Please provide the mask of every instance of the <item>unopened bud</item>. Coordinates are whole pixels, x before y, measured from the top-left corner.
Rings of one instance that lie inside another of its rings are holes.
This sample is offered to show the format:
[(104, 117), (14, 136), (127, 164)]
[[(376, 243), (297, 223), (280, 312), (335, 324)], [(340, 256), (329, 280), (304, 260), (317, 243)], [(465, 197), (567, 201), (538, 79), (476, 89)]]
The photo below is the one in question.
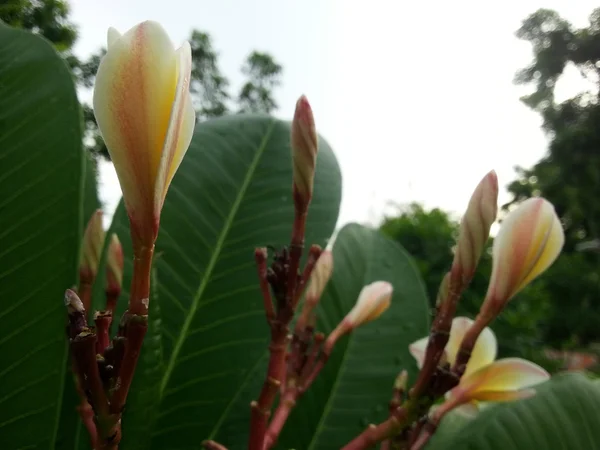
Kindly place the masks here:
[(468, 283), (475, 272), (478, 263), (489, 236), (490, 229), (496, 218), (497, 213), (498, 181), (496, 173), (492, 170), (481, 180), (473, 193), (460, 225), (460, 231), (453, 263), (452, 269), (460, 275), (461, 283)]
[(66, 308), (69, 314), (78, 313), (84, 313), (84, 306), (82, 302), (76, 293), (72, 289), (67, 289), (65, 293), (64, 302)]
[(124, 265), (123, 249), (117, 235), (113, 233), (111, 236), (111, 240), (108, 248), (106, 272), (106, 291), (120, 291), (122, 286), (123, 269)]
[(318, 148), (318, 139), (312, 110), (306, 96), (301, 96), (297, 102), (291, 129), (291, 144), (293, 164), (293, 178), (294, 200), (297, 210), (305, 213), (312, 198), (314, 178)]
[(357, 301), (355, 305), (352, 309), (330, 334), (324, 346), (324, 352), (329, 352), (337, 340), (342, 336), (352, 331), (359, 326), (376, 319), (390, 306), (393, 288), (390, 283), (382, 281), (377, 281), (365, 286), (364, 286), (360, 293)]
[(353, 329), (361, 325), (376, 319), (390, 306), (393, 288), (390, 283), (382, 281), (377, 281), (366, 286), (362, 289), (358, 299), (354, 307), (345, 318), (351, 325)]
[(530, 198), (509, 214), (503, 222), (499, 232), (494, 241), (493, 250), (493, 263), (492, 274), (485, 301), (481, 309), (482, 315), (499, 313), (507, 302), (516, 294), (551, 265), (561, 252), (565, 238), (563, 228), (552, 204), (543, 198)]
[(324, 250), (317, 261), (311, 274), (309, 286), (307, 290), (306, 299), (307, 302), (314, 303), (318, 302), (333, 272), (333, 256), (331, 250)]
[(103, 214), (101, 209), (97, 209), (91, 217), (88, 223), (84, 233), (81, 251), (79, 270), (82, 283), (86, 283), (91, 284), (96, 276), (103, 245), (104, 244), (105, 234), (102, 223), (102, 218)]

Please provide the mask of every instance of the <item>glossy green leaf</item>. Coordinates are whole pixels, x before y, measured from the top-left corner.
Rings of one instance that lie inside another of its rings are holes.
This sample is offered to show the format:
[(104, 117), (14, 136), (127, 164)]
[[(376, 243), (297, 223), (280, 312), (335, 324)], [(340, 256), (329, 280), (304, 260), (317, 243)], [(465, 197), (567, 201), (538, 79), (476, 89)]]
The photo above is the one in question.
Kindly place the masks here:
[(282, 433), (279, 449), (295, 448), (310, 450), (337, 450), (366, 428), (367, 424), (380, 422), (386, 418), (394, 380), (402, 369), (408, 370), (411, 380), (415, 379), (417, 367), (408, 350), (408, 345), (428, 333), (428, 305), (424, 286), (411, 258), (401, 247), (378, 232), (352, 223), (341, 230), (334, 244), (334, 274), (320, 303), (318, 315), (318, 330), (330, 332), (353, 306), (362, 287), (374, 281), (383, 280), (391, 282), (394, 288), (391, 306), (380, 318), (358, 329), (347, 338), (338, 343), (331, 358), (315, 383), (301, 400)]
[[(262, 359), (268, 340), (268, 332), (258, 286), (253, 254), (255, 247), (270, 245), (280, 246), (289, 243), (293, 214), (291, 156), (289, 142), (290, 124), (269, 117), (237, 115), (208, 121), (198, 125), (190, 148), (170, 188), (163, 211), (159, 236), (156, 246), (158, 283), (161, 312), (162, 347), (164, 356), (164, 369), (156, 398), (156, 421), (150, 421), (145, 432), (151, 435), (152, 449), (199, 447), (201, 440), (221, 429)], [(315, 183), (315, 192), (307, 223), (307, 242), (324, 245), (334, 229), (338, 214), (341, 192), (341, 177), (336, 159), (327, 143), (321, 139)], [(125, 254), (131, 256), (128, 220), (121, 206), (115, 215), (113, 227), (123, 242)], [(139, 422), (135, 415), (149, 413), (127, 408), (122, 426), (133, 448), (138, 448), (138, 431), (128, 428), (129, 424)], [(124, 286), (128, 287), (131, 262), (127, 257)], [(245, 398), (243, 412), (248, 417), (250, 398)], [(127, 307), (125, 291), (119, 309)]]
[(482, 413), (473, 421), (450, 436), (433, 440), (426, 450), (528, 450), (532, 449), (559, 450), (565, 449), (574, 450), (587, 450), (600, 448), (600, 434), (598, 430), (598, 417), (600, 417), (600, 388), (582, 374), (564, 374), (556, 376), (550, 381), (539, 386), (534, 397), (514, 403), (496, 406)]
[(65, 383), (68, 379), (66, 343), (64, 331), (65, 313), (62, 299), (65, 290), (76, 282), (79, 240), (81, 226), (83, 157), (81, 149), (81, 119), (75, 90), (68, 68), (48, 42), (27, 32), (0, 25), (0, 210), (2, 221), (0, 232), (0, 408), (0, 449), (60, 448), (64, 437), (60, 431), (59, 420)]

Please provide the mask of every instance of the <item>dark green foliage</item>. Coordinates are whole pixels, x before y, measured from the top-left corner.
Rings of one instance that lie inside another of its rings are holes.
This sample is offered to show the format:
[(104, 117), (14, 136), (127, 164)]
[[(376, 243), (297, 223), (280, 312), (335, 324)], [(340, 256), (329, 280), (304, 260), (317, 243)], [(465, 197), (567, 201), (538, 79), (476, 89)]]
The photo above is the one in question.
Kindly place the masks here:
[[(524, 103), (540, 113), (550, 142), (547, 154), (530, 169), (517, 168), (518, 178), (507, 187), (513, 197), (506, 207), (532, 196), (541, 195), (553, 203), (565, 227), (566, 241), (563, 254), (544, 278), (544, 287), (551, 313), (544, 327), (544, 340), (556, 346), (583, 346), (600, 339), (600, 280), (598, 273), (600, 266), (599, 252), (579, 253), (584, 248), (598, 249), (597, 240), (600, 236), (600, 139), (600, 106), (598, 102), (598, 76), (600, 72), (600, 9), (594, 10), (589, 18), (589, 25), (578, 30), (556, 12), (542, 9), (537, 11), (524, 21), (517, 33), (518, 37), (531, 43), (534, 56), (532, 63), (517, 73), (515, 83), (535, 86), (535, 92), (522, 98)], [(557, 81), (568, 64), (574, 65), (586, 79), (595, 85), (591, 92), (584, 92), (558, 105), (554, 100), (554, 89)]]

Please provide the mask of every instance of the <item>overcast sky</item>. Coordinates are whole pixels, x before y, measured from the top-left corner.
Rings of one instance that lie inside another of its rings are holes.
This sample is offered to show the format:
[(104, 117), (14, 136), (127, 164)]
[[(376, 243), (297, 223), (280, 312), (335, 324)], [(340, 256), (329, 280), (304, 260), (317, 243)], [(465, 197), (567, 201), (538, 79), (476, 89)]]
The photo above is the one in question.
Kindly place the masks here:
[[(193, 27), (209, 33), (219, 54), (221, 68), (236, 89), (243, 82), (239, 69), (245, 57), (254, 49), (271, 53), (284, 68), (283, 84), (275, 94), (280, 106), (277, 116), (291, 119), (296, 98), (306, 93), (313, 107), (319, 132), (330, 142), (339, 159), (345, 181), (339, 226), (350, 221), (377, 222), (390, 201), (399, 204), (417, 201), (461, 214), (475, 185), (488, 170), (496, 169), (502, 188), (513, 179), (513, 165), (530, 166), (545, 154), (547, 142), (540, 128), (540, 117), (519, 102), (519, 97), (527, 91), (512, 84), (515, 71), (527, 65), (532, 58), (530, 45), (513, 37), (525, 17), (541, 7), (554, 9), (577, 26), (584, 26), (597, 1), (527, 0), (501, 3), (472, 0), (432, 0), (425, 2), (326, 0), (177, 0), (159, 1), (137, 0), (71, 0), (73, 21), (80, 27), (80, 37), (74, 51), (83, 57), (105, 45), (106, 31), (110, 25), (123, 32), (147, 18), (161, 22), (177, 46), (188, 37)], [(110, 165), (103, 163), (101, 194), (110, 212), (120, 197), (118, 182)], [(558, 83), (558, 95), (563, 98), (581, 90), (583, 84), (574, 68)], [(500, 201), (508, 199), (502, 189)]]

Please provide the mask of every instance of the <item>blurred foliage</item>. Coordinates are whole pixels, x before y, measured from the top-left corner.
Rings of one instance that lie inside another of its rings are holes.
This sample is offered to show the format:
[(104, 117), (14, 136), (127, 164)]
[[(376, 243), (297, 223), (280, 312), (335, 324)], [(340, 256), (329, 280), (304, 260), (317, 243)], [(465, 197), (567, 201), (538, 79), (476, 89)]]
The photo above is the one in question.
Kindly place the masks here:
[[(404, 207), (399, 207), (397, 215), (385, 218), (380, 227), (383, 233), (402, 245), (414, 258), (424, 280), (432, 312), (435, 305), (435, 301), (441, 280), (452, 264), (453, 251), (459, 228), (459, 221), (452, 219), (449, 214), (439, 209), (426, 210), (421, 205), (414, 203)], [(544, 332), (544, 323), (548, 320), (551, 309), (546, 299), (547, 293), (544, 288), (544, 281), (548, 276), (543, 276), (523, 291), (507, 307), (503, 314), (494, 321), (491, 326), (498, 338), (500, 356), (520, 356), (537, 361), (548, 368), (549, 364), (539, 352), (530, 349), (540, 349)], [(492, 265), (491, 250), (492, 238), (482, 256), (477, 270), (469, 287), (462, 296), (458, 306), (457, 315), (475, 317), (486, 293)]]
[[(218, 56), (209, 34), (198, 30), (192, 30), (189, 40), (192, 52), (191, 92), (199, 121), (227, 115), (234, 111), (272, 114), (278, 106), (274, 98), (274, 90), (281, 84), (282, 68), (270, 54), (252, 51), (240, 69), (246, 78), (236, 96), (229, 93), (230, 84), (219, 68)], [(85, 60), (81, 60), (70, 52), (77, 39), (77, 27), (69, 21), (70, 8), (65, 0), (3, 0), (0, 4), (0, 20), (14, 27), (27, 29), (48, 39), (65, 59), (70, 67), (78, 87), (84, 89), (93, 89), (95, 77), (101, 58), (107, 51), (103, 48), (91, 55)], [(109, 160), (109, 155), (97, 126), (91, 105), (82, 102), (84, 126), (83, 146), (95, 155), (101, 155)]]
[[(566, 348), (579, 348), (600, 341), (600, 253), (598, 253), (600, 233), (600, 201), (596, 195), (600, 190), (600, 107), (598, 100), (600, 77), (600, 8), (590, 13), (588, 26), (580, 29), (574, 27), (555, 11), (540, 9), (526, 19), (517, 33), (517, 37), (530, 43), (533, 51), (533, 60), (530, 65), (518, 72), (515, 79), (516, 84), (532, 85), (536, 90), (521, 99), (525, 104), (540, 114), (543, 120), (543, 127), (549, 139), (548, 153), (530, 169), (516, 167), (518, 178), (507, 187), (513, 198), (505, 208), (532, 196), (542, 195), (553, 203), (565, 227), (566, 237), (564, 253), (543, 278), (551, 309), (545, 328), (544, 338), (550, 345)], [(561, 103), (556, 103), (554, 95), (555, 84), (567, 66), (575, 67), (593, 88)], [(594, 251), (582, 252), (586, 248)]]

